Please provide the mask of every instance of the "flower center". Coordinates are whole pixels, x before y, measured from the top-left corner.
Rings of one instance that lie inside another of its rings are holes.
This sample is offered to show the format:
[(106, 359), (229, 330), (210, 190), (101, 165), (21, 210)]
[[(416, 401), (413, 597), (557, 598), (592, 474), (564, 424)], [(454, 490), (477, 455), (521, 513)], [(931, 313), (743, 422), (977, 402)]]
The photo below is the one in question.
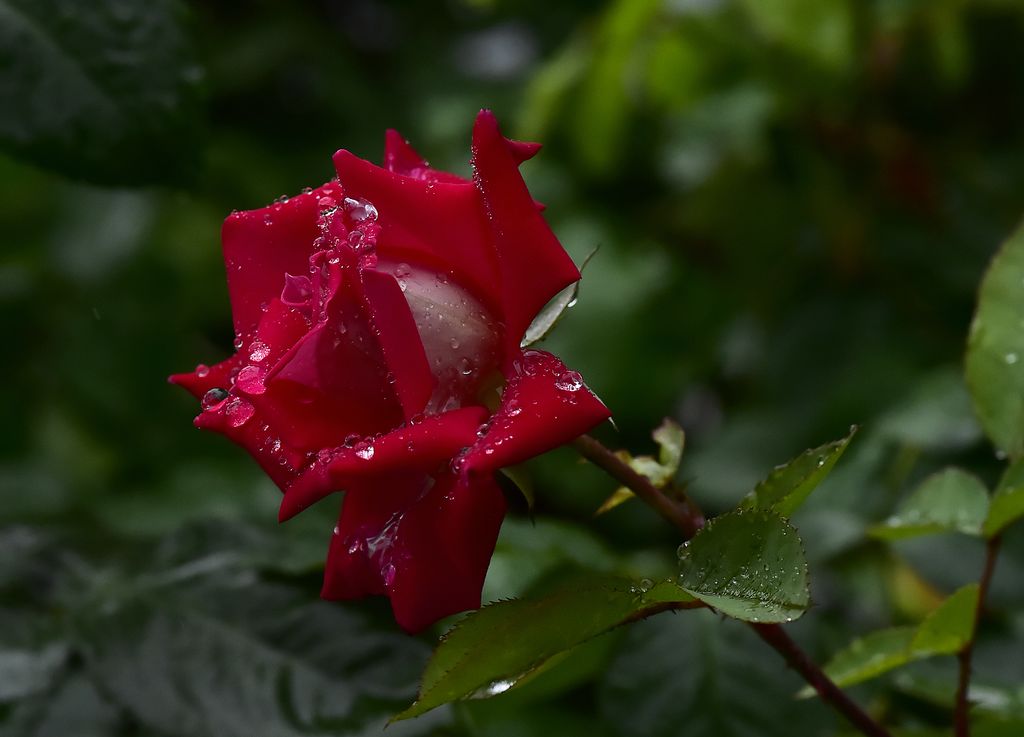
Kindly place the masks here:
[(499, 338), (498, 324), (478, 300), (446, 275), (423, 267), (381, 259), (377, 269), (395, 275), (411, 309), (432, 373), (437, 380), (437, 385), (426, 409), (427, 414), (434, 414), (485, 401), (481, 395), (490, 385), (498, 368)]

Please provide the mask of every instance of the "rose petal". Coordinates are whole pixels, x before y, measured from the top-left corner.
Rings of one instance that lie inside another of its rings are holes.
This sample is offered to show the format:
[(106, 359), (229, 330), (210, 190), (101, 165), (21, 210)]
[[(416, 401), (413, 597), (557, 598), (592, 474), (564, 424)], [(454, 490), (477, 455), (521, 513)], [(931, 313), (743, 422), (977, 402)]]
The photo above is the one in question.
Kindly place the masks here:
[(262, 414), (290, 445), (310, 451), (340, 445), (352, 433), (364, 436), (386, 431), (400, 424), (405, 418), (394, 388), (388, 381), (389, 368), (373, 325), (358, 274), (353, 266), (342, 267), (340, 263), (327, 263), (322, 266), (330, 271), (330, 292), (327, 298), (326, 318), (294, 345), (265, 380), (266, 392), (253, 399)]
[(469, 478), (446, 475), (438, 479), (433, 489), (407, 512), (400, 523), (400, 534), (396, 541), (392, 559), (395, 571), (392, 577), (385, 568), (384, 577), (397, 623), (408, 632), (418, 632), (443, 617), (480, 606), (482, 587), (506, 509), (505, 497), (491, 476)]
[(517, 350), (521, 339), (534, 317), (547, 302), (562, 289), (580, 278), (579, 272), (539, 212), (518, 170), (518, 158), (523, 150), (503, 137), (493, 114), (483, 109), (477, 118), (473, 134), (473, 151), (474, 178), (482, 192), (489, 226), (498, 256), (502, 310), (506, 326), (506, 366)]
[[(220, 433), (248, 452), (282, 491), (293, 483), (305, 461), (305, 453), (285, 443), (256, 412), (249, 399), (232, 394), (218, 405), (201, 413), (194, 421), (195, 427)], [(233, 403), (238, 403), (236, 411), (229, 409)]]
[(407, 420), (421, 412), (432, 395), (436, 382), (431, 370), (412, 312), (400, 286), (394, 275), (372, 270), (363, 270), (362, 275), (364, 292), (386, 361), (395, 379), (395, 389)]
[(610, 417), (609, 409), (586, 387), (578, 373), (570, 370), (557, 357), (542, 351), (530, 350), (519, 355), (512, 365), (513, 372), (502, 394), (501, 404), (491, 419), (486, 433), (461, 459), (462, 468), (468, 473), (486, 473), (504, 467), (517, 464), (567, 443)]
[(247, 335), (259, 321), (262, 305), (280, 295), (285, 273), (300, 274), (305, 272), (314, 249), (313, 242), (318, 237), (319, 197), (329, 196), (337, 199), (342, 196), (342, 188), (335, 182), (329, 182), (314, 190), (260, 209), (236, 212), (225, 220), (222, 230), (222, 243), (235, 330), (240, 335)]
[[(199, 399), (215, 388), (230, 390), (224, 401), (202, 412), (195, 420), (196, 427), (221, 433), (248, 451), (281, 489), (291, 484), (299, 467), (304, 463), (304, 453), (283, 442), (253, 405), (253, 397), (245, 395), (235, 383), (241, 371), (252, 367), (264, 376), (263, 366), (271, 367), (308, 331), (308, 323), (302, 314), (275, 299), (270, 302), (251, 341), (229, 359), (209, 367), (205, 370), (171, 376), (170, 382), (183, 386)], [(228, 402), (234, 400), (243, 401), (254, 409), (245, 422), (237, 423), (243, 415), (237, 413), (231, 418), (226, 413)]]
[(509, 150), (517, 165), (519, 165), (532, 158), (541, 150), (542, 144), (534, 142), (517, 141), (510, 139), (505, 139), (505, 143)]
[(363, 160), (344, 150), (335, 153), (334, 161), (340, 180), (348, 192), (372, 202), (377, 207), (380, 232), (376, 243), (379, 256), (399, 262), (417, 263), (440, 272), (450, 274), (493, 309), (500, 303), (494, 299), (494, 285), (498, 280), (496, 259), (477, 190), (472, 184), (422, 180), (398, 175)]
[(458, 183), (464, 183), (466, 180), (453, 174), (431, 168), (419, 153), (393, 128), (386, 131), (384, 158), (384, 168), (388, 171), (405, 176), (426, 181)]
[(379, 476), (354, 486), (344, 498), (338, 522), (329, 546), (321, 595), (327, 599), (347, 599), (385, 593), (384, 568), (390, 563), (391, 551), (402, 512), (417, 501), (426, 491), (431, 480), (426, 474), (400, 473)]
[[(479, 606), (482, 586), (506, 508), (504, 496), (491, 476), (469, 477), (445, 474), (431, 484), (412, 478), (386, 477), (388, 494), (365, 490), (345, 496), (337, 534), (330, 550), (322, 595), (330, 599), (345, 599), (383, 591), (389, 595), (397, 623), (412, 634), (445, 616)], [(396, 515), (390, 501), (396, 497), (402, 500)]]
[(246, 357), (241, 353), (237, 353), (223, 361), (209, 366), (201, 365), (191, 372), (174, 374), (168, 378), (168, 382), (182, 387), (196, 398), (200, 399), (209, 391), (214, 388), (224, 388), (230, 385), (231, 378), (241, 367)]
[(447, 465), (456, 454), (476, 441), (478, 429), (487, 416), (487, 410), (481, 407), (469, 407), (426, 418), (421, 421), (406, 425), (377, 438), (361, 441), (351, 447), (333, 448), (293, 483), (282, 500), (279, 512), (279, 520), (284, 521), (331, 493), (351, 487), (352, 483), (372, 476), (401, 470), (427, 472), (435, 471), (442, 464)]

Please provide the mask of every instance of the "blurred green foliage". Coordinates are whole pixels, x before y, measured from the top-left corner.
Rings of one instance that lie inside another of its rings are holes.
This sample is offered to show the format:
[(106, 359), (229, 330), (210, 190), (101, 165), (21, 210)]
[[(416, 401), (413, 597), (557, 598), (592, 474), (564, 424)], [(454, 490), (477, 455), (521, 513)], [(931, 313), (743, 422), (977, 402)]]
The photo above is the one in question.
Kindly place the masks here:
[[(228, 355), (232, 333), (217, 236), (222, 218), (332, 177), (330, 155), (339, 147), (379, 160), (385, 127), (396, 127), (439, 167), (468, 173), (469, 131), (477, 108), (493, 107), (509, 134), (546, 143), (524, 172), (557, 233), (579, 262), (598, 245), (575, 306), (545, 345), (581, 371), (614, 412), (619, 431), (603, 430), (607, 443), (648, 453), (650, 429), (670, 414), (688, 433), (679, 477), (711, 513), (732, 507), (777, 463), (862, 425), (842, 461), (793, 519), (807, 547), (814, 609), (792, 631), (820, 661), (873, 628), (918, 624), (949, 593), (978, 578), (981, 542), (949, 534), (886, 543), (867, 537), (926, 476), (950, 464), (964, 465), (992, 487), (999, 467), (973, 418), (959, 371), (975, 293), (984, 266), (1024, 212), (1024, 6), (1014, 0), (619, 0), (607, 3), (480, 0), (154, 3), (0, 0), (0, 330), (3, 336), (0, 444), (0, 736), (377, 734), (384, 719), (409, 703), (430, 642), (400, 635), (380, 600), (342, 606), (315, 601), (335, 500), (280, 528), (273, 525), (278, 493), (241, 451), (190, 426), (196, 403), (164, 382), (167, 374)], [(800, 684), (743, 629), (695, 614), (667, 615), (592, 641), (525, 687), (488, 701), (462, 703), (389, 729), (387, 734), (504, 735), (537, 734), (767, 736), (836, 734), (836, 722), (819, 704), (789, 702)], [(504, 528), (485, 593), (491, 599), (541, 589), (571, 569), (656, 577), (673, 570), (675, 534), (636, 501), (590, 519), (615, 484), (560, 450), (529, 465), (536, 489), (535, 528), (521, 511)], [(1024, 536), (1008, 531), (976, 657), (978, 690), (1003, 721), (1024, 717)], [(892, 723), (921, 732), (946, 722), (955, 663), (939, 661), (860, 687), (857, 697)]]

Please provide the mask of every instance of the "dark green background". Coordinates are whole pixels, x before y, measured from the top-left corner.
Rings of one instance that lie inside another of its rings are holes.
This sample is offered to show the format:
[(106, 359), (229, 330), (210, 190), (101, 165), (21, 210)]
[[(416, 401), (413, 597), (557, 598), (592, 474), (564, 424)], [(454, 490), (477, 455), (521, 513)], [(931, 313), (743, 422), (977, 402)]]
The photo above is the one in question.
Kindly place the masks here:
[[(382, 719), (407, 704), (435, 631), (415, 641), (399, 633), (382, 601), (345, 606), (315, 602), (335, 500), (279, 529), (274, 524), (278, 493), (248, 458), (221, 438), (192, 429), (195, 401), (164, 382), (167, 374), (227, 356), (232, 335), (218, 236), (230, 210), (254, 208), (333, 176), (330, 155), (340, 147), (379, 161), (385, 127), (397, 127), (435, 166), (467, 174), (471, 123), (479, 107), (494, 108), (507, 134), (546, 144), (523, 173), (577, 263), (597, 246), (576, 305), (546, 346), (578, 369), (614, 412), (619, 431), (600, 431), (609, 444), (648, 452), (649, 430), (670, 414), (688, 433), (681, 477), (708, 511), (726, 510), (775, 464), (863, 425), (837, 471), (796, 519), (811, 559), (815, 608), (793, 631), (819, 659), (875, 626), (918, 620), (942, 596), (979, 575), (979, 545), (945, 536), (886, 547), (863, 536), (924, 473), (957, 461), (991, 481), (998, 468), (970, 413), (959, 370), (977, 282), (988, 259), (1024, 213), (1024, 4), (1010, 0), (622, 0), (615, 2), (231, 2), (0, 0), (0, 408), (0, 735), (45, 737), (378, 734)], [(790, 702), (799, 684), (741, 627), (699, 614), (666, 615), (604, 637), (524, 689), (392, 727), (387, 735), (836, 735), (837, 724), (814, 702)], [(670, 572), (676, 541), (671, 530), (636, 502), (590, 519), (613, 485), (562, 449), (529, 465), (538, 492), (534, 526), (520, 504), (504, 531), (485, 592), (490, 599), (524, 593), (581, 567), (656, 577)], [(1024, 681), (1024, 539), (1008, 535), (980, 647), (978, 680), (999, 690)], [(861, 689), (856, 695), (894, 723), (916, 728), (946, 723), (941, 694), (950, 681), (952, 660)]]

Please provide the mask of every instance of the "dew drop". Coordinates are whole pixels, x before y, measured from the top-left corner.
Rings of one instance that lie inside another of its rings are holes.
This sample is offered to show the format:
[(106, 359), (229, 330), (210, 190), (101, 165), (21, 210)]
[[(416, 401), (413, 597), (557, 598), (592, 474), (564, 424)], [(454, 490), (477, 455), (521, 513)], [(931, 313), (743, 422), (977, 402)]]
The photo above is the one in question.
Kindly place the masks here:
[(258, 339), (251, 344), (250, 348), (249, 359), (254, 362), (259, 363), (266, 359), (270, 352), (270, 347)]
[(584, 385), (582, 377), (578, 371), (565, 371), (555, 381), (556, 388), (568, 392), (575, 392), (581, 389)]
[(204, 378), (208, 375), (210, 370), (208, 366), (204, 364), (198, 364), (195, 369), (196, 376), (200, 378)]
[(507, 691), (515, 685), (515, 681), (504, 679), (502, 680), (497, 680), (488, 685), (485, 690), (487, 696), (495, 696)]
[(360, 223), (366, 221), (375, 221), (378, 216), (378, 212), (375, 206), (369, 202), (365, 200), (357, 198), (346, 197), (343, 201), (346, 209), (354, 222)]
[(225, 412), (230, 425), (236, 428), (241, 426), (250, 420), (255, 411), (253, 405), (246, 400), (236, 396), (225, 405)]
[(259, 366), (249, 365), (241, 369), (236, 379), (236, 385), (240, 391), (253, 395), (263, 394), (266, 390), (264, 383), (264, 372)]
[(201, 406), (203, 410), (209, 410), (222, 402), (229, 396), (229, 392), (222, 388), (217, 387), (211, 389), (204, 394), (201, 401)]

